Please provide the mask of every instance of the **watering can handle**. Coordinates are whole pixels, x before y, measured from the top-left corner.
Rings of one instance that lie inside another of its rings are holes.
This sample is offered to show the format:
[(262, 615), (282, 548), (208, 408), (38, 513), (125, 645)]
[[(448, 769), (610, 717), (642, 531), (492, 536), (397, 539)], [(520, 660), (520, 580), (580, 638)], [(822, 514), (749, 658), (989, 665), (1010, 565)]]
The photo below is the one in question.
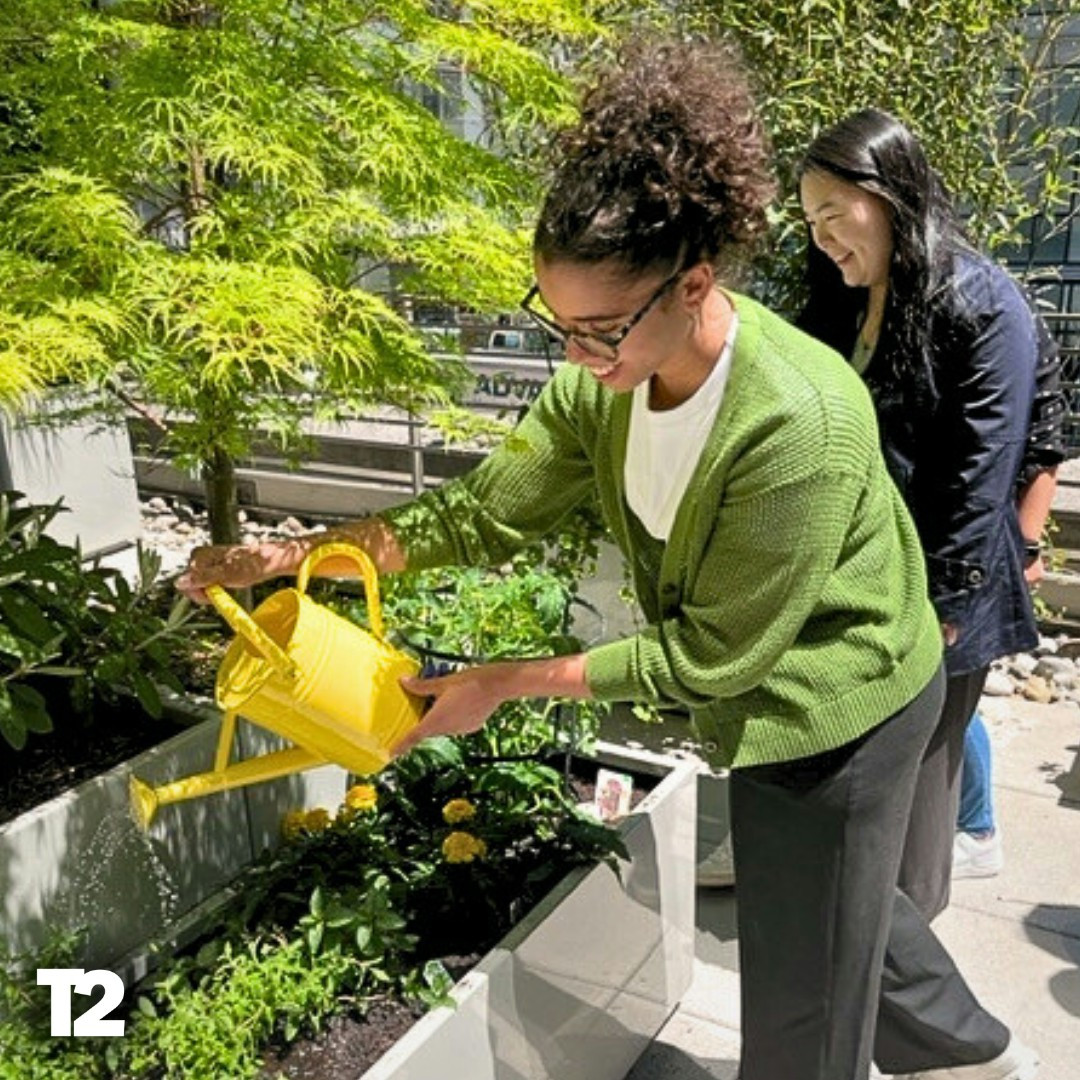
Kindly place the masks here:
[(354, 545), (341, 542), (332, 542), (322, 544), (313, 549), (302, 562), (297, 575), (297, 590), (302, 594), (306, 592), (310, 575), (317, 565), (331, 558), (344, 558), (353, 561), (359, 569), (363, 580), (368, 604), (368, 617), (372, 634), (380, 640), (384, 638), (384, 625), (382, 615), (377, 573), (374, 563), (364, 550)]
[(284, 678), (295, 679), (298, 675), (296, 664), (280, 646), (254, 621), (248, 612), (220, 585), (211, 585), (206, 587), (206, 594), (219, 613), (238, 636), (244, 637)]

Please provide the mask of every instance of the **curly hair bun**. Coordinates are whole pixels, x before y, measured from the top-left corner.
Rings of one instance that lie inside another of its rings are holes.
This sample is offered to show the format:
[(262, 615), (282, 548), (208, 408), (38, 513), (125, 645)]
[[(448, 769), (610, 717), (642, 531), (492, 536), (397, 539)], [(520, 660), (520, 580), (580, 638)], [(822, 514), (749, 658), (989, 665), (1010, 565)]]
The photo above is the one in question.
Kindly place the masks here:
[(715, 262), (753, 244), (766, 230), (766, 208), (776, 193), (769, 148), (740, 55), (731, 43), (692, 44), (666, 41), (632, 43), (584, 95), (579, 123), (559, 134), (555, 142), (555, 175), (536, 230), (535, 250), (542, 258), (592, 262), (615, 258), (635, 270), (682, 261), (685, 266), (701, 259)]

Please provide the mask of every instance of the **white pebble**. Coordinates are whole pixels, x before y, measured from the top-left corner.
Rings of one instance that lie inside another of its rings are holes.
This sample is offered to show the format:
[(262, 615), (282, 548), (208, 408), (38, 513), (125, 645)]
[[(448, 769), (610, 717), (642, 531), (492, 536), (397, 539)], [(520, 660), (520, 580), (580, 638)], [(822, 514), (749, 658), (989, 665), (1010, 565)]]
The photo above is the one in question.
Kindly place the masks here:
[(1002, 697), (1011, 696), (1015, 689), (1013, 681), (1006, 673), (996, 669), (990, 669), (983, 690), (984, 694), (993, 697)]

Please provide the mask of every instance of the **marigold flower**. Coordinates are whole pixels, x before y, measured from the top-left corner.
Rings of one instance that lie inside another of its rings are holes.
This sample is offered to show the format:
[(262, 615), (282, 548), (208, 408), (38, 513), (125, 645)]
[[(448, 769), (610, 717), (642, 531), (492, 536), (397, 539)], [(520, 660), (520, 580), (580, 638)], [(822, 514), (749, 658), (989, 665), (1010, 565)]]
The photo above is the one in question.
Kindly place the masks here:
[(281, 830), (283, 838), (288, 841), (295, 840), (300, 834), (304, 828), (306, 813), (304, 810), (294, 809), (284, 814), (282, 819)]
[(328, 828), (331, 822), (331, 816), (327, 810), (323, 808), (315, 808), (307, 811), (304, 815), (303, 828), (309, 832), (319, 832)]
[(476, 814), (476, 807), (469, 800), (462, 798), (455, 798), (446, 803), (443, 809), (442, 814), (446, 823), (453, 825), (472, 819)]
[(350, 810), (358, 812), (370, 812), (376, 809), (378, 799), (377, 790), (373, 785), (365, 784), (359, 784), (351, 787), (345, 795), (345, 805)]
[(485, 856), (487, 849), (485, 842), (467, 832), (459, 831), (454, 831), (447, 836), (442, 845), (442, 853), (447, 862), (454, 863), (468, 863)]

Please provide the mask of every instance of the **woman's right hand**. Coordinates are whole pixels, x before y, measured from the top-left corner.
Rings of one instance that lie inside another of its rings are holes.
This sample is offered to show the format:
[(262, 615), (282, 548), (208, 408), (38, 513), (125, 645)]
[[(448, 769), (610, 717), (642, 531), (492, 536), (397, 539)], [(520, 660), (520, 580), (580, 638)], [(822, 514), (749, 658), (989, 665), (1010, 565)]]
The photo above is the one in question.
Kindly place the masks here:
[(194, 602), (204, 604), (208, 602), (206, 587), (215, 583), (230, 588), (244, 588), (277, 576), (295, 572), (307, 552), (304, 544), (294, 540), (246, 545), (210, 545), (194, 549), (187, 567), (176, 581), (176, 588)]

